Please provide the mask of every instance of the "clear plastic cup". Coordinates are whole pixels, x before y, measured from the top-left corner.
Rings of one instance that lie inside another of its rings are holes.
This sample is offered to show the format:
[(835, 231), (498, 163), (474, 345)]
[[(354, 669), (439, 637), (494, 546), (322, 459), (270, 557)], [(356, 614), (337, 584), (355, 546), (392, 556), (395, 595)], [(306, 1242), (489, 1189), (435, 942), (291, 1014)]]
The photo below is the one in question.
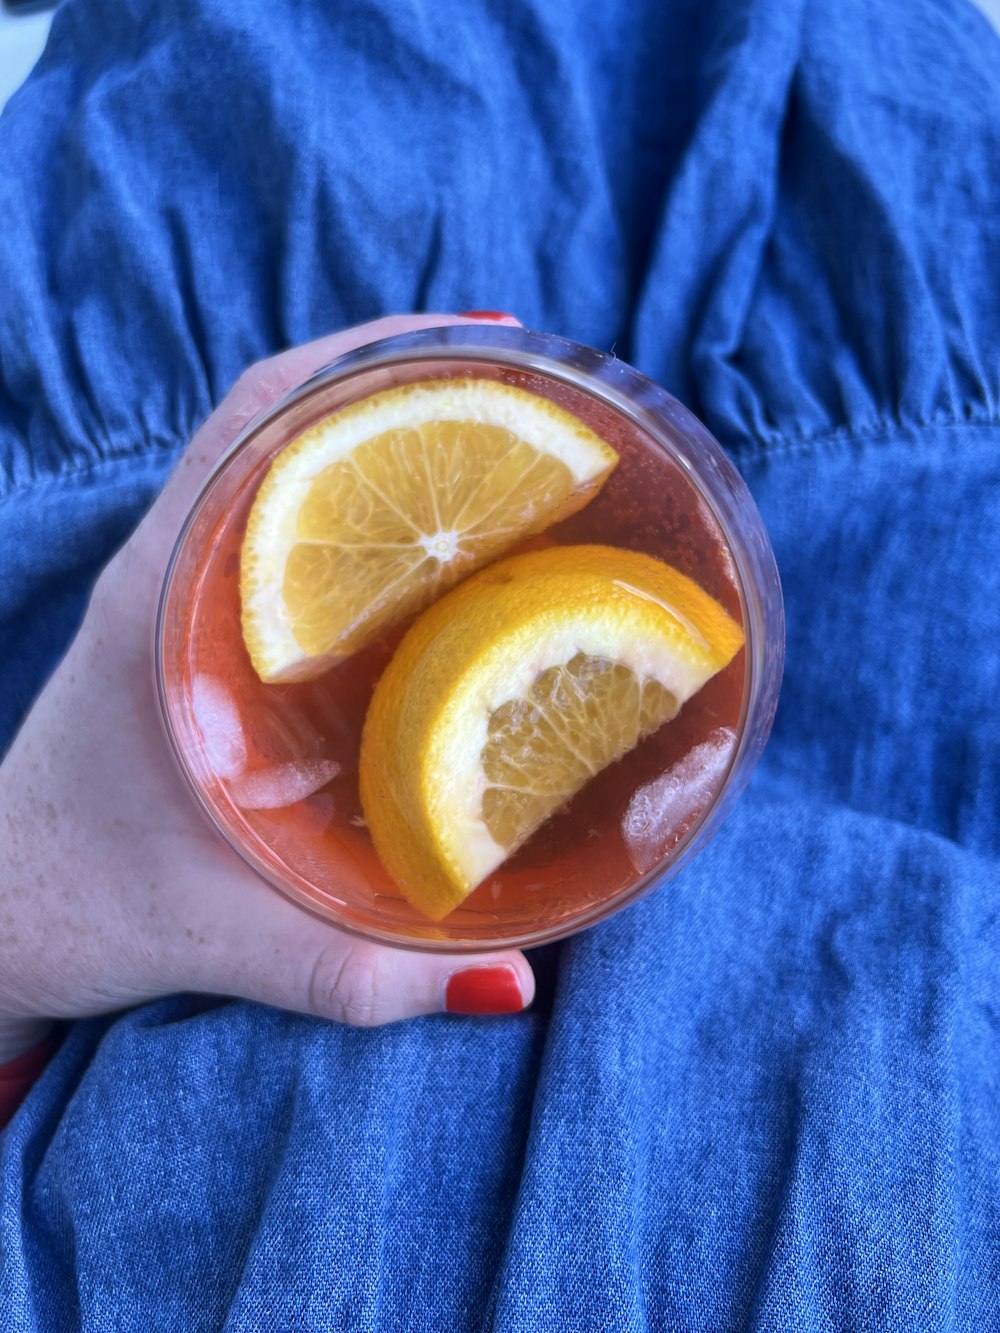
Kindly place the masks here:
[[(515, 328), (462, 325), (397, 336), (350, 352), (319, 372), (239, 433), (218, 464), (184, 522), (165, 574), (156, 623), (155, 677), (166, 737), (186, 785), (216, 831), (253, 870), (298, 905), (359, 936), (403, 947), (454, 952), (537, 945), (591, 926), (676, 875), (712, 836), (746, 785), (772, 727), (782, 675), (785, 624), (779, 578), (765, 527), (746, 486), (723, 450), (694, 416), (660, 387), (612, 356), (551, 336)], [(742, 624), (746, 644), (727, 669), (684, 705), (680, 715), (595, 779), (444, 921), (431, 922), (411, 905), (385, 872), (369, 839), (357, 792), (357, 753), (367, 701), (397, 638), (375, 645), (308, 685), (263, 685), (254, 674), (240, 636), (239, 548), (252, 499), (273, 458), (303, 431), (340, 408), (389, 386), (450, 376), (490, 377), (548, 397), (587, 422), (619, 452), (620, 463), (596, 500), (546, 536), (562, 544), (596, 543), (645, 550), (693, 577)]]

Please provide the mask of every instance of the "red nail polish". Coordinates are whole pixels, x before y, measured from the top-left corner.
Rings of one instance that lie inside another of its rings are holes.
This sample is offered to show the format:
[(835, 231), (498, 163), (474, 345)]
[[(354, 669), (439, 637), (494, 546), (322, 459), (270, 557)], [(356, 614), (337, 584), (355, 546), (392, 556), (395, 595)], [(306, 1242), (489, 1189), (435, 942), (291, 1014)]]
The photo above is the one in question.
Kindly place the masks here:
[(524, 1001), (515, 971), (510, 965), (471, 967), (455, 974), (448, 981), (446, 991), (446, 1008), (449, 1013), (472, 1015), (505, 1014), (518, 1012), (524, 1008)]
[(469, 311), (459, 312), (459, 316), (465, 318), (487, 320), (515, 319), (516, 317), (506, 312), (478, 310), (476, 311)]

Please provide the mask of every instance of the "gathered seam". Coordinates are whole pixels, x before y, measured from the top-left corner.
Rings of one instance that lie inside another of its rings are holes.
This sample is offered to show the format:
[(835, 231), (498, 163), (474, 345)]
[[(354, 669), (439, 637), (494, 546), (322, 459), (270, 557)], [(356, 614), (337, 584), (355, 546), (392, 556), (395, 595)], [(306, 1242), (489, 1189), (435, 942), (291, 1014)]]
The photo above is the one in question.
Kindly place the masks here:
[(36, 472), (21, 481), (12, 481), (7, 474), (0, 475), (0, 502), (37, 488), (65, 483), (72, 485), (102, 471), (151, 462), (160, 462), (178, 453), (194, 435), (194, 430), (174, 438), (162, 438), (152, 441), (152, 447), (140, 452), (127, 452), (110, 453), (51, 472)]
[[(727, 448), (736, 463), (746, 465), (766, 462), (775, 457), (800, 457), (817, 451), (916, 436), (939, 431), (993, 429), (1000, 428), (1000, 418), (951, 417), (939, 420), (908, 422), (893, 421), (874, 423), (868, 427), (854, 428), (844, 427), (811, 435), (787, 435), (769, 442), (744, 440), (728, 443)], [(40, 487), (62, 484), (73, 484), (105, 470), (163, 460), (181, 450), (194, 435), (194, 428), (189, 432), (155, 441), (152, 449), (139, 453), (113, 453), (53, 472), (35, 474), (21, 482), (11, 482), (5, 477), (0, 479), (0, 502)]]
[(743, 439), (726, 445), (734, 461), (740, 464), (764, 462), (778, 456), (802, 456), (813, 452), (854, 445), (864, 445), (882, 440), (908, 439), (942, 431), (995, 429), (1000, 428), (1000, 417), (979, 418), (967, 416), (905, 422), (896, 420), (876, 422), (864, 427), (843, 427), (811, 434), (787, 434), (769, 441)]

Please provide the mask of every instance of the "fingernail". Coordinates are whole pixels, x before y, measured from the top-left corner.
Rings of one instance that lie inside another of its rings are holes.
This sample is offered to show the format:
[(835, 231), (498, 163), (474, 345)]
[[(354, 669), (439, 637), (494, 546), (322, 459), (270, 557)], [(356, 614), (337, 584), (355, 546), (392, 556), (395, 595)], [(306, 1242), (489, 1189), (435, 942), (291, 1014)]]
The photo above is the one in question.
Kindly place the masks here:
[(446, 986), (446, 1010), (451, 1013), (470, 1015), (507, 1014), (518, 1012), (524, 1008), (524, 1001), (515, 969), (509, 965), (471, 967), (452, 975)]
[(505, 319), (516, 320), (516, 316), (506, 312), (496, 311), (476, 310), (478, 311), (469, 311), (459, 312), (459, 317), (492, 321)]

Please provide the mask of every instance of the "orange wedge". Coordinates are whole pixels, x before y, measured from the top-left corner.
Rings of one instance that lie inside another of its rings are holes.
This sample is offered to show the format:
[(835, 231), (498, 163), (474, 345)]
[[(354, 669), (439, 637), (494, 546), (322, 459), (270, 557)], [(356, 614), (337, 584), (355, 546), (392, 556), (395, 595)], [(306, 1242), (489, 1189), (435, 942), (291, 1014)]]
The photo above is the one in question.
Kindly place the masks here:
[(508, 558), (476, 574), (424, 612), (404, 637), (374, 693), (365, 723), (360, 760), (360, 789), (365, 815), (378, 854), (410, 902), (432, 920), (441, 920), (595, 775), (677, 714), (686, 701), (730, 662), (744, 642), (741, 629), (715, 600), (678, 571), (644, 554), (598, 546), (558, 547)]

